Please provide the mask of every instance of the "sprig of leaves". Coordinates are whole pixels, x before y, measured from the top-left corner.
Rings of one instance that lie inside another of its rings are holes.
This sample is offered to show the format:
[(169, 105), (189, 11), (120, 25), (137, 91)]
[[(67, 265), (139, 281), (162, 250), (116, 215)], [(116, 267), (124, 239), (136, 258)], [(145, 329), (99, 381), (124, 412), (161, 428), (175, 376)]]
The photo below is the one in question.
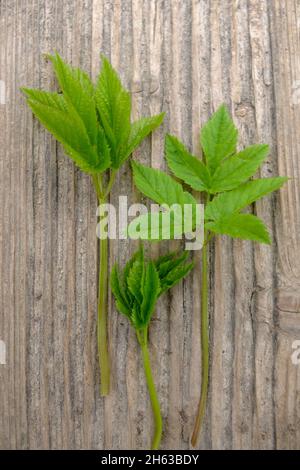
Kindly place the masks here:
[(129, 92), (124, 89), (116, 72), (106, 58), (102, 55), (102, 67), (96, 85), (93, 84), (87, 74), (81, 70), (70, 66), (57, 54), (48, 56), (53, 65), (60, 89), (59, 93), (26, 88), (22, 89), (27, 98), (27, 102), (35, 115), (63, 146), (66, 153), (82, 171), (90, 174), (101, 173), (109, 168), (117, 170), (140, 144), (142, 140), (160, 125), (164, 117), (164, 113), (148, 118), (143, 118), (138, 121), (131, 123), (131, 98)]
[[(204, 161), (200, 160), (189, 152), (185, 146), (175, 136), (166, 135), (165, 146), (166, 157), (169, 167), (174, 175), (193, 189), (207, 194), (210, 201), (205, 208), (205, 228), (216, 234), (225, 234), (237, 238), (246, 239), (269, 244), (270, 240), (267, 229), (262, 221), (257, 217), (250, 214), (243, 214), (241, 211), (264, 196), (281, 187), (287, 179), (286, 177), (264, 178), (247, 181), (253, 176), (268, 154), (270, 148), (264, 144), (250, 146), (236, 153), (237, 138), (238, 134), (226, 108), (223, 104), (202, 129), (200, 139), (204, 154)], [(183, 205), (189, 202), (194, 205), (197, 201), (183, 189), (182, 185), (161, 171), (132, 162), (135, 185), (142, 193), (157, 203), (170, 205), (176, 203)], [(151, 239), (151, 231), (149, 230), (147, 239)], [(142, 215), (140, 219), (141, 223), (146, 215)]]
[(159, 297), (165, 292), (176, 284), (192, 270), (193, 266), (193, 262), (187, 262), (188, 252), (179, 255), (176, 253), (169, 253), (153, 261), (145, 258), (142, 245), (128, 262), (122, 271), (116, 264), (112, 269), (110, 282), (112, 291), (116, 301), (116, 306), (119, 312), (128, 318), (135, 331), (142, 353), (144, 369), (155, 423), (155, 430), (152, 442), (152, 449), (159, 449), (162, 433), (162, 420), (159, 402), (153, 378), (151, 368), (148, 347), (148, 329), (150, 321), (153, 315), (156, 303)]
[(133, 327), (137, 330), (143, 329), (148, 326), (154, 311), (156, 302), (161, 295), (176, 284), (192, 270), (194, 263), (187, 261), (189, 253), (185, 252), (179, 256), (177, 253), (173, 252), (160, 257), (155, 261), (145, 259), (144, 251), (141, 247), (132, 257), (122, 272), (116, 263), (112, 269), (110, 281), (111, 289), (115, 297), (117, 309), (130, 320)]
[[(241, 151), (237, 151), (238, 132), (225, 106), (222, 105), (200, 131), (200, 140), (204, 157), (201, 161), (189, 151), (175, 136), (167, 135), (165, 142), (166, 161), (173, 174), (192, 189), (201, 193), (206, 201), (205, 208), (204, 241), (202, 252), (201, 301), (201, 317), (202, 377), (201, 392), (192, 440), (192, 445), (196, 445), (203, 417), (205, 413), (209, 379), (209, 348), (208, 315), (208, 243), (212, 236), (220, 234), (267, 244), (271, 243), (270, 235), (263, 221), (255, 215), (242, 212), (251, 204), (278, 189), (287, 181), (287, 177), (261, 178), (251, 180), (269, 153), (269, 145), (261, 144), (252, 145)], [(142, 193), (156, 202), (169, 205), (175, 203), (183, 206), (190, 196), (190, 203), (194, 206), (196, 202), (192, 195), (188, 196), (182, 185), (161, 171), (152, 169), (133, 162), (132, 164), (135, 184)], [(148, 216), (148, 226), (139, 232), (141, 238), (153, 240), (150, 224), (158, 226), (160, 233), (165, 233), (164, 218), (160, 215)], [(173, 233), (183, 232), (184, 227), (176, 225), (176, 216), (166, 221), (173, 223)], [(129, 233), (132, 226), (146, 222), (144, 214), (129, 224)]]
[[(107, 59), (102, 55), (102, 67), (97, 81), (94, 85), (88, 75), (80, 69), (72, 67), (63, 61), (58, 53), (47, 56), (52, 63), (59, 87), (59, 92), (50, 92), (27, 88), (22, 88), (28, 103), (34, 114), (44, 126), (62, 145), (65, 152), (82, 171), (91, 175), (99, 203), (106, 202), (112, 187), (117, 171), (142, 141), (146, 137), (161, 124), (164, 117), (163, 113), (150, 117), (144, 117), (135, 122), (131, 122), (131, 97), (129, 92), (123, 87), (119, 77)], [(109, 390), (109, 364), (106, 329), (107, 319), (107, 293), (108, 271), (107, 267), (108, 257), (107, 239), (100, 239), (100, 246), (99, 287), (98, 300), (98, 344), (101, 375), (101, 395), (107, 395)], [(105, 173), (110, 173), (106, 184)]]

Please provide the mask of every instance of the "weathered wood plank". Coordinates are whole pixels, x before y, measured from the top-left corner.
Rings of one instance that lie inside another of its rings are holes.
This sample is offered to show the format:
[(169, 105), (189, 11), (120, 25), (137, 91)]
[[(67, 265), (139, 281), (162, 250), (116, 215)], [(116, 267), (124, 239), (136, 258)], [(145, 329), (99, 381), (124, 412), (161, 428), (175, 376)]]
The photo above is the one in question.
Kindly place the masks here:
[[(177, 134), (194, 152), (199, 153), (198, 129), (222, 101), (228, 105), (241, 134), (241, 147), (257, 141), (270, 143), (270, 156), (261, 171), (262, 176), (288, 175), (292, 178), (280, 194), (257, 204), (253, 210), (265, 220), (272, 234), (273, 246), (263, 247), (220, 237), (211, 248), (210, 334), (212, 343), (209, 401), (199, 448), (300, 448), (300, 368), (291, 361), (293, 340), (300, 339), (299, 255), (300, 249), (299, 135), (300, 115), (300, 0), (184, 0), (23, 0), (0, 0), (0, 84), (5, 83), (5, 101), (0, 103), (0, 339), (6, 342), (8, 364), (0, 366), (0, 449), (75, 448), (145, 448), (149, 446), (152, 421), (138, 348), (126, 321), (116, 314), (111, 295), (109, 299), (109, 330), (112, 367), (112, 393), (106, 400), (99, 397), (99, 375), (96, 351), (96, 299), (97, 247), (95, 235), (96, 201), (89, 178), (81, 174), (64, 156), (60, 147), (37, 122), (27, 108), (19, 90), (22, 85), (54, 89), (56, 85), (50, 65), (42, 54), (56, 49), (73, 64), (82, 66), (96, 78), (102, 52), (108, 56), (132, 92), (133, 117), (167, 111), (163, 127), (143, 144), (133, 157), (164, 170), (163, 141), (165, 131)], [(160, 302), (150, 335), (150, 345), (165, 425), (163, 448), (188, 448), (200, 387), (200, 253), (195, 253), (197, 267), (192, 275)], [(129, 165), (125, 165), (118, 177), (111, 198), (112, 203), (117, 204), (119, 194), (129, 194), (129, 202), (141, 201), (133, 188)], [(123, 264), (136, 245), (127, 241), (110, 243), (110, 265), (117, 261)], [(166, 248), (151, 246), (153, 254)]]

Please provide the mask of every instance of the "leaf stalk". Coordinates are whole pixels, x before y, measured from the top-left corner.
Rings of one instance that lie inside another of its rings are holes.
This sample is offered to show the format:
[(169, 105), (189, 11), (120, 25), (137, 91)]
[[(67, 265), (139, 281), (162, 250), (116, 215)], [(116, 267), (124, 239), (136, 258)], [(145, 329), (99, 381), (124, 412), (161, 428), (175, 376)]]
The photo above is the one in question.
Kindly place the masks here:
[[(110, 362), (108, 349), (107, 326), (107, 301), (108, 279), (108, 237), (100, 237), (99, 244), (99, 266), (98, 289), (98, 300), (97, 323), (97, 337), (100, 373), (100, 392), (101, 396), (106, 396), (109, 394), (110, 384)], [(93, 181), (99, 205), (103, 204), (107, 202), (107, 198), (112, 187), (114, 179), (110, 178), (108, 185), (105, 191), (103, 191), (103, 184), (101, 175), (93, 175)]]
[(198, 410), (191, 440), (192, 446), (195, 447), (197, 443), (206, 408), (209, 378), (209, 333), (208, 302), (208, 245), (209, 237), (206, 230), (204, 236), (204, 244), (202, 250), (202, 259), (201, 282), (201, 361), (202, 365), (201, 372), (202, 377), (201, 384), (201, 392), (198, 406)]
[(154, 435), (152, 441), (151, 450), (155, 450), (159, 449), (162, 435), (162, 419), (159, 402), (155, 385), (152, 373), (149, 354), (148, 345), (148, 327), (136, 331), (137, 338), (141, 348), (142, 353), (144, 370), (149, 394), (151, 403), (154, 420)]

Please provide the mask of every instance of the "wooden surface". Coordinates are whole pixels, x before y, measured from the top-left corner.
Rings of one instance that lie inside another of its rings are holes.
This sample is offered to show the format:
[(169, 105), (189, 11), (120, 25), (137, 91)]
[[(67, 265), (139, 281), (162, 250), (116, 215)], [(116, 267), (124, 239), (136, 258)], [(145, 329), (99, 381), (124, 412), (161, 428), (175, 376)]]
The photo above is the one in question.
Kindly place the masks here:
[[(271, 247), (219, 238), (211, 250), (211, 337), (212, 345), (209, 402), (200, 444), (201, 449), (300, 448), (300, 367), (291, 362), (293, 340), (300, 340), (300, 214), (299, 173), (300, 137), (300, 0), (0, 0), (0, 80), (5, 83), (5, 98), (0, 105), (0, 340), (6, 341), (7, 365), (0, 365), (0, 449), (108, 448), (112, 449), (145, 448), (149, 446), (152, 420), (139, 353), (134, 336), (126, 320), (117, 315), (110, 296), (109, 329), (113, 375), (111, 396), (104, 400), (99, 397), (99, 373), (96, 352), (96, 201), (89, 178), (81, 174), (63, 154), (62, 149), (37, 122), (27, 108), (19, 90), (20, 85), (54, 90), (56, 86), (51, 67), (42, 54), (57, 50), (69, 61), (84, 68), (96, 78), (101, 50), (108, 56), (132, 92), (134, 117), (166, 111), (165, 125), (135, 153), (135, 159), (165, 169), (163, 157), (163, 134), (167, 131), (177, 134), (194, 152), (198, 152), (198, 130), (221, 101), (228, 105), (241, 134), (241, 145), (260, 142), (270, 143), (271, 153), (261, 172), (264, 176), (287, 175), (293, 178), (280, 193), (257, 204), (254, 209), (266, 222), (272, 233), (273, 243)], [(195, 273), (160, 302), (150, 335), (152, 359), (164, 420), (163, 449), (188, 449), (200, 385), (199, 266)], [(126, 164), (119, 176), (110, 200), (116, 203), (118, 194), (130, 194), (130, 202), (140, 197), (133, 192), (130, 170)], [(123, 262), (134, 248), (132, 243), (121, 241), (110, 245), (110, 262)]]

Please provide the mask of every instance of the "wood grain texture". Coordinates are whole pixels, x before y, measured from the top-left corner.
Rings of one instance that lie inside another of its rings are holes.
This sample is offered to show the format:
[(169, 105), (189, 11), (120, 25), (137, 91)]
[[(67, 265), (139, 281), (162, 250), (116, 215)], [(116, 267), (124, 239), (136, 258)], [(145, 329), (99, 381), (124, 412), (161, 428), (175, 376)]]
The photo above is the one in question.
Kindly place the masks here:
[[(200, 127), (221, 102), (227, 104), (239, 129), (241, 146), (259, 142), (269, 142), (272, 152), (261, 170), (262, 176), (287, 175), (292, 178), (280, 193), (258, 203), (253, 210), (265, 220), (272, 234), (273, 244), (267, 247), (220, 237), (211, 248), (210, 334), (212, 343), (209, 400), (199, 448), (204, 449), (300, 449), (300, 367), (291, 362), (293, 340), (300, 340), (300, 163), (300, 0), (0, 0), (0, 80), (5, 83), (5, 102), (0, 105), (0, 336), (7, 346), (7, 365), (0, 365), (0, 449), (109, 449), (148, 448), (152, 427), (151, 413), (137, 344), (127, 322), (117, 314), (110, 294), (109, 301), (109, 330), (112, 367), (112, 392), (106, 400), (99, 397), (99, 374), (96, 350), (96, 301), (97, 247), (95, 235), (96, 201), (89, 177), (82, 175), (64, 155), (61, 148), (31, 115), (19, 90), (22, 85), (52, 89), (56, 87), (52, 69), (43, 54), (57, 50), (69, 61), (86, 69), (95, 79), (99, 66), (99, 52), (105, 53), (120, 73), (133, 98), (133, 117), (166, 111), (165, 123), (133, 156), (140, 161), (165, 170), (163, 147), (164, 132), (176, 133), (194, 152), (199, 152), (198, 132)], [(166, 449), (188, 449), (200, 387), (200, 253), (196, 253), (197, 267), (192, 275), (160, 301), (150, 334), (152, 360), (163, 414), (165, 430), (162, 447)], [(118, 176), (110, 201), (117, 204), (118, 194), (128, 194), (130, 203), (141, 199), (133, 189), (129, 165), (125, 165)], [(110, 265), (117, 260), (122, 265), (135, 246), (127, 241), (110, 243)], [(152, 247), (153, 254), (165, 250), (165, 245)]]

